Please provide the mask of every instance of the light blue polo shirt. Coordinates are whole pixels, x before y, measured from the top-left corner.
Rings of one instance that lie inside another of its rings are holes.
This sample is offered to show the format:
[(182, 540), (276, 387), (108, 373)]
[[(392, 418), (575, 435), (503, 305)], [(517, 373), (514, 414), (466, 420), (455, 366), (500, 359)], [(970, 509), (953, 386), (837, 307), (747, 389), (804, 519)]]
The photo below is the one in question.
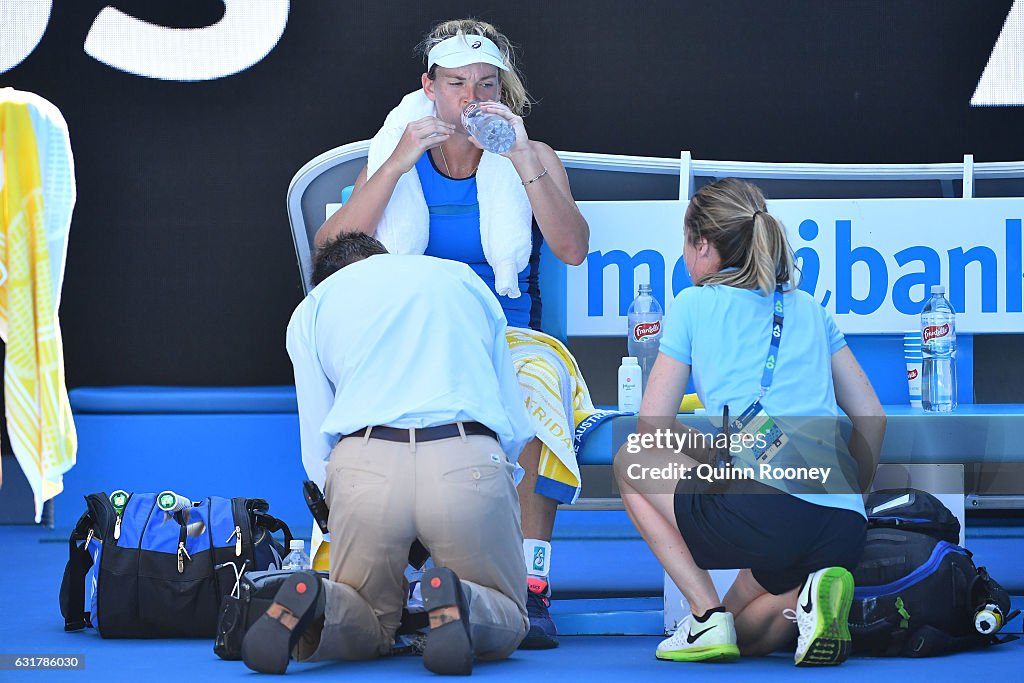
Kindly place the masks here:
[[(674, 299), (666, 317), (660, 352), (690, 366), (696, 391), (710, 417), (723, 415), (723, 406), (728, 405), (731, 416), (737, 416), (757, 398), (770, 343), (773, 314), (773, 295), (724, 285), (690, 286)], [(779, 352), (770, 389), (761, 401), (765, 411), (783, 426), (784, 421), (818, 433), (789, 434), (795, 443), (836, 442), (833, 420), (784, 419), (838, 416), (843, 415), (836, 402), (831, 367), (831, 355), (847, 344), (832, 315), (804, 291), (795, 290), (783, 293), (784, 321)], [(835, 492), (841, 476), (856, 483), (856, 465), (848, 452), (828, 450), (809, 455), (808, 449), (800, 449), (800, 456), (785, 450), (770, 462), (772, 466), (820, 466), (825, 459), (836, 469), (825, 486)], [(840, 493), (816, 494), (791, 483), (775, 487), (818, 505), (848, 509), (864, 514), (862, 498), (855, 490), (843, 485)]]

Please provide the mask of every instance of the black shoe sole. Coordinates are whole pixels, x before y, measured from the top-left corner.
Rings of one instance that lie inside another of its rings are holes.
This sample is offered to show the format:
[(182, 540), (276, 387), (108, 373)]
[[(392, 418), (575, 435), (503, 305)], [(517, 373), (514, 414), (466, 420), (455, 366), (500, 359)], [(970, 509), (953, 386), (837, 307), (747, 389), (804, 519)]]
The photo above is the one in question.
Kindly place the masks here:
[(430, 630), (426, 638), (423, 655), (423, 664), (431, 672), (444, 675), (468, 675), (472, 673), (473, 663), (473, 651), (468, 629), (468, 608), (463, 598), (459, 578), (448, 568), (433, 568), (424, 573), (421, 583), (421, 592), (425, 609), (429, 613), (439, 609), (455, 606), (459, 608), (460, 619)]
[(287, 578), (275, 595), (273, 604), (248, 630), (243, 641), (241, 650), (243, 662), (252, 670), (263, 673), (284, 674), (288, 665), (291, 653), (306, 627), (323, 609), (316, 609), (322, 590), (320, 576), (303, 570)]
[(526, 636), (518, 648), (522, 650), (542, 650), (558, 648), (560, 643), (557, 638), (548, 634), (538, 627), (531, 626)]

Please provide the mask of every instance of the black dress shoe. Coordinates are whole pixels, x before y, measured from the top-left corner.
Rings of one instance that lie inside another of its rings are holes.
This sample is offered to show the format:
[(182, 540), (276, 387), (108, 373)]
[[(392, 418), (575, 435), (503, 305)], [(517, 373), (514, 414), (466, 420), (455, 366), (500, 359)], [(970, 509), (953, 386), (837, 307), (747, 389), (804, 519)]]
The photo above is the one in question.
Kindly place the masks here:
[(452, 570), (445, 568), (432, 568), (424, 573), (421, 583), (421, 592), (425, 609), (431, 616), (431, 624), (436, 623), (436, 611), (450, 607), (458, 607), (459, 618), (431, 628), (427, 636), (423, 656), (424, 666), (432, 672), (447, 675), (468, 675), (472, 673), (473, 663), (473, 653), (469, 630), (469, 610), (459, 579)]
[(292, 651), (307, 626), (325, 613), (325, 592), (318, 574), (308, 571), (299, 571), (288, 577), (278, 590), (271, 605), (247, 631), (242, 644), (242, 659), (249, 668), (257, 672), (281, 674), (285, 673)]

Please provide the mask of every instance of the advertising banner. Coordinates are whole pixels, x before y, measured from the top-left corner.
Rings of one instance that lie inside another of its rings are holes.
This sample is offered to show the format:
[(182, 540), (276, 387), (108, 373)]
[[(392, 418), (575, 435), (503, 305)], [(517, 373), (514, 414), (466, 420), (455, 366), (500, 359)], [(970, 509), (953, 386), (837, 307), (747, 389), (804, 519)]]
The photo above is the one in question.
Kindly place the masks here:
[[(800, 286), (833, 313), (843, 333), (894, 334), (918, 328), (920, 312), (933, 284), (946, 285), (947, 296), (957, 312), (957, 330), (966, 333), (1024, 333), (1024, 285), (1022, 261), (1022, 227), (1024, 198), (1002, 199), (905, 199), (769, 200), (768, 210), (785, 224), (801, 273)], [(567, 331), (570, 336), (615, 336), (626, 328), (625, 314), (639, 283), (650, 282), (656, 297), (670, 307), (672, 298), (691, 283), (682, 257), (684, 201), (646, 201), (642, 202), (579, 202), (591, 229), (590, 253), (582, 266), (570, 268), (567, 277)]]

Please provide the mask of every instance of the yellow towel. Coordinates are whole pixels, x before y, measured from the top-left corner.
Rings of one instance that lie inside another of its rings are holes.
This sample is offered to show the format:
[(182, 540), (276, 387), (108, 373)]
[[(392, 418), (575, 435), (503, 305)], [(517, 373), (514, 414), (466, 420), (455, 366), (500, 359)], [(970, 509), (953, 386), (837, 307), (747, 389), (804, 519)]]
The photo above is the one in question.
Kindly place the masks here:
[(561, 502), (576, 502), (580, 488), (580, 472), (573, 446), (573, 437), (577, 411), (583, 414), (580, 419), (594, 409), (585, 381), (574, 358), (562, 343), (553, 337), (533, 330), (509, 327), (507, 331), (507, 339), (528, 412), (542, 444), (536, 491)]
[[(575, 427), (596, 412), (583, 376), (573, 356), (561, 342), (546, 334), (523, 328), (508, 328), (507, 336), (519, 382), (524, 394), (527, 410), (537, 430), (537, 435), (542, 444), (536, 492), (563, 503), (574, 503), (579, 496), (581, 483), (580, 471), (573, 443)], [(680, 412), (691, 412), (702, 405), (695, 394), (687, 394), (681, 403)]]
[[(7, 424), (14, 452), (32, 488), (38, 522), (43, 502), (62, 492), (62, 475), (74, 465), (77, 441), (65, 384), (61, 341), (57, 313), (63, 253), (51, 255), (46, 222), (55, 218), (68, 220), (53, 226), (65, 245), (73, 196), (73, 180), (62, 179), (62, 189), (71, 188), (70, 200), (66, 195), (51, 211), (44, 201), (46, 194), (41, 164), (47, 166), (46, 175), (62, 170), (71, 172), (66, 123), (50, 104), (31, 94), (0, 88), (0, 153), (3, 173), (0, 194), (0, 268), (0, 334), (6, 343), (4, 383)], [(42, 136), (38, 141), (33, 124), (34, 113)], [(68, 158), (59, 157), (62, 143)]]

